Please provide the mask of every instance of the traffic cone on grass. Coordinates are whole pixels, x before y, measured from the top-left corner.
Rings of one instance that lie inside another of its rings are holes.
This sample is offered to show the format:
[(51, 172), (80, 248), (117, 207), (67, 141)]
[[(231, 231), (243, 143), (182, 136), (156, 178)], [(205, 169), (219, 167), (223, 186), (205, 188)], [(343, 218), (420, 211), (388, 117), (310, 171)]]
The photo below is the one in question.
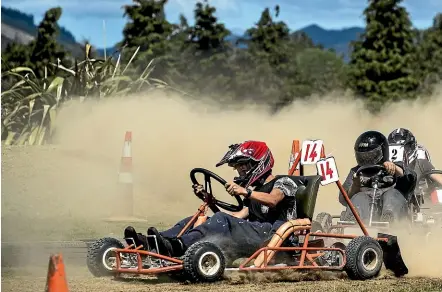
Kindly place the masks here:
[(45, 292), (68, 292), (67, 280), (66, 279), (65, 268), (61, 254), (56, 255), (51, 255), (49, 261), (48, 271)]
[(118, 181), (117, 185), (119, 196), (117, 200), (118, 204), (117, 204), (114, 216), (105, 219), (106, 222), (124, 222), (131, 223), (136, 222), (145, 223), (148, 221), (144, 218), (135, 217), (133, 208), (134, 204), (134, 184), (133, 177), (132, 154), (132, 131), (126, 131), (125, 136), (119, 171), (118, 174)]

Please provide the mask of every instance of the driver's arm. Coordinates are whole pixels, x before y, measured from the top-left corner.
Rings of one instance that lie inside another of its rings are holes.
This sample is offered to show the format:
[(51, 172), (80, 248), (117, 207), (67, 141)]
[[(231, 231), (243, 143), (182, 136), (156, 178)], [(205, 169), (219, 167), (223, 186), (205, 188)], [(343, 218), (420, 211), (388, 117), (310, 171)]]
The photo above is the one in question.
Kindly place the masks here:
[[(435, 168), (430, 161), (424, 159), (420, 159), (419, 162), (423, 170), (421, 171), (424, 173), (428, 172), (435, 169)], [(430, 177), (430, 179), (436, 182), (441, 185), (442, 185), (442, 174), (432, 174), (428, 177)]]
[(431, 174), (430, 177), (431, 179), (441, 185), (442, 185), (442, 174)]

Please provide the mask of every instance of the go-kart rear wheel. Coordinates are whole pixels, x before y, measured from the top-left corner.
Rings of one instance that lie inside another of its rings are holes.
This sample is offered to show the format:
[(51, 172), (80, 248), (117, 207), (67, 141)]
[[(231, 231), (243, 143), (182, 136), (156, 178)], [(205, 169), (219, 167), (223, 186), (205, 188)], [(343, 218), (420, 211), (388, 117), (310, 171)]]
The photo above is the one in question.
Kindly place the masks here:
[(315, 221), (316, 221), (321, 224), (323, 232), (326, 233), (328, 233), (332, 225), (332, 221), (333, 217), (328, 213), (324, 212), (320, 212), (316, 217)]
[(94, 242), (88, 246), (87, 257), (87, 266), (90, 272), (96, 277), (101, 277), (114, 275), (113, 269), (115, 268), (116, 254), (113, 250), (117, 248), (124, 248), (124, 245), (118, 240), (114, 238), (103, 238)]
[(213, 243), (205, 241), (195, 243), (188, 248), (184, 256), (184, 270), (188, 280), (195, 283), (198, 282), (214, 282), (222, 278), (226, 265), (226, 259), (221, 249)]
[(383, 259), (383, 252), (379, 243), (373, 238), (366, 236), (360, 236), (350, 241), (345, 250), (346, 260), (345, 270), (350, 279), (357, 280), (366, 280), (378, 276), (382, 267)]

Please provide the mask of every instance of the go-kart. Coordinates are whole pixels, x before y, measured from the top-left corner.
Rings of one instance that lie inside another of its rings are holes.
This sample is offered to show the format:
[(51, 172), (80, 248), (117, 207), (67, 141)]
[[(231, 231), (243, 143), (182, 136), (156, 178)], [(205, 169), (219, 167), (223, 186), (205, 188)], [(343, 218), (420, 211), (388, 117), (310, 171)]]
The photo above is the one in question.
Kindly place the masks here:
[[(369, 209), (369, 218), (361, 218), (369, 227), (376, 226), (377, 228), (372, 230), (388, 228), (391, 222), (386, 218), (388, 220), (382, 221), (382, 204), (381, 204), (384, 193), (377, 191), (381, 188), (388, 188), (394, 186), (396, 183), (396, 177), (389, 174), (383, 165), (368, 165), (360, 167), (355, 173), (355, 176), (359, 178), (362, 187), (371, 189)], [(343, 225), (355, 225), (356, 223), (353, 214), (343, 212), (339, 221), (338, 224)], [(323, 213), (321, 216), (325, 216)]]
[[(363, 236), (347, 234), (332, 234), (320, 232), (312, 232), (312, 222), (319, 186), (323, 179), (321, 175), (301, 176), (291, 176), (299, 186), (296, 194), (298, 219), (288, 221), (282, 225), (268, 242), (263, 243), (263, 247), (253, 253), (237, 267), (233, 265), (235, 259), (229, 258), (224, 251), (218, 244), (203, 240), (195, 243), (186, 250), (184, 256), (177, 258), (165, 256), (151, 251), (141, 250), (142, 246), (126, 245), (117, 239), (108, 237), (97, 240), (88, 247), (87, 264), (90, 272), (96, 277), (126, 274), (148, 275), (157, 274), (166, 274), (182, 281), (199, 282), (212, 282), (221, 280), (225, 271), (233, 270), (238, 271), (270, 271), (286, 269), (301, 270), (324, 270), (345, 271), (350, 279), (363, 280), (374, 278), (379, 274), (383, 261), (387, 269), (393, 270), (396, 276), (406, 275), (408, 271), (400, 255), (400, 250), (395, 236), (380, 234), (376, 237), (369, 236), (363, 224), (356, 213), (354, 213), (364, 234)], [(227, 182), (211, 171), (201, 168), (196, 168), (190, 171), (190, 177), (193, 184), (199, 183), (195, 177), (195, 173), (203, 173), (205, 180), (205, 188), (204, 195), (198, 196), (203, 202), (191, 220), (183, 229), (178, 236), (182, 235), (187, 229), (205, 221), (207, 209), (211, 209), (214, 213), (219, 212), (221, 208), (230, 211), (240, 211), (243, 207), (243, 202), (239, 196), (234, 196), (239, 204), (233, 205), (216, 199), (212, 191), (211, 178), (223, 185)], [(348, 239), (351, 241), (345, 246), (327, 246), (323, 239), (318, 240), (319, 237)], [(296, 244), (288, 239), (293, 236), (297, 237), (304, 236), (303, 241)], [(342, 190), (349, 205), (355, 211), (347, 195), (338, 180), (337, 185)], [(333, 164), (335, 158), (331, 157)]]
[[(382, 199), (385, 194), (381, 192), (378, 192), (379, 188), (384, 188), (393, 187), (396, 182), (396, 178), (388, 173), (386, 169), (383, 165), (366, 165), (361, 167), (355, 172), (355, 176), (358, 177), (362, 187), (370, 189), (370, 200), (368, 216), (367, 218), (355, 218), (353, 210), (351, 213), (344, 211), (339, 215), (332, 215), (326, 212), (322, 212), (316, 215), (315, 221), (319, 222), (322, 229), (325, 232), (340, 234), (361, 234), (361, 229), (358, 225), (357, 219), (362, 221), (365, 224), (367, 232), (372, 236), (380, 232), (387, 232), (390, 228), (391, 221), (382, 216)], [(343, 247), (349, 240), (333, 240), (332, 242), (337, 245), (341, 243)], [(410, 193), (414, 188), (414, 183), (411, 184)], [(338, 219), (334, 225), (333, 219)], [(353, 207), (353, 203), (352, 206), (348, 205), (348, 208)]]
[(433, 174), (442, 174), (442, 170), (432, 170), (423, 174), (422, 174), (417, 184), (417, 189), (412, 195), (409, 206), (411, 223), (412, 227), (417, 227), (425, 232), (427, 236), (430, 235), (433, 228), (442, 228), (442, 186), (433, 181), (430, 176)]
[[(406, 195), (408, 206), (408, 225), (410, 233), (419, 234), (424, 235), (427, 241), (432, 228), (437, 228), (442, 226), (442, 203), (433, 199), (431, 204), (426, 203), (430, 196), (436, 197), (441, 190), (435, 188), (433, 183), (428, 184), (431, 174), (442, 173), (442, 171), (437, 170), (433, 170), (422, 175), (417, 183), (411, 183), (412, 186)], [(364, 173), (365, 179), (362, 179), (361, 184), (372, 189), (369, 218), (363, 218), (363, 222), (367, 224), (369, 233), (374, 234), (380, 231), (386, 232), (392, 229), (391, 220), (381, 220), (381, 201), (383, 194), (376, 194), (380, 183), (385, 187), (391, 187), (396, 183), (396, 179), (387, 173), (386, 169), (381, 165), (368, 165), (358, 169), (355, 175), (359, 176)], [(319, 222), (323, 231), (341, 234), (348, 232), (355, 232), (356, 221), (352, 214), (347, 218), (345, 210), (340, 216), (333, 216), (325, 212), (320, 213), (316, 216), (315, 221)], [(334, 225), (333, 219), (340, 218)], [(423, 210), (430, 210), (424, 213)]]

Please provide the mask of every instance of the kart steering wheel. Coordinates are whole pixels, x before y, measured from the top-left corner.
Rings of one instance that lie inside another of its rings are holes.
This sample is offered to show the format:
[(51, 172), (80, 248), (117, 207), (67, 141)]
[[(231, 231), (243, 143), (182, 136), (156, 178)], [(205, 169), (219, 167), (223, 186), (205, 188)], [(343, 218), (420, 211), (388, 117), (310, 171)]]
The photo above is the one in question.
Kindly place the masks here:
[(195, 173), (201, 173), (204, 175), (205, 185), (205, 190), (201, 193), (196, 196), (205, 202), (207, 202), (211, 210), (215, 213), (220, 212), (219, 207), (228, 211), (235, 212), (241, 211), (244, 207), (244, 203), (239, 195), (234, 195), (234, 196), (238, 203), (238, 205), (231, 204), (223, 201), (218, 200), (213, 196), (211, 182), (211, 178), (212, 178), (224, 186), (228, 182), (216, 174), (206, 169), (202, 168), (193, 168), (190, 173), (190, 178), (193, 184), (199, 184), (195, 177)]
[(392, 185), (396, 183), (397, 179), (394, 175), (390, 175), (384, 165), (366, 165), (362, 166), (356, 171), (355, 176), (360, 176), (362, 172), (367, 172), (366, 174), (370, 179), (370, 181), (375, 182), (377, 182), (381, 181)]

